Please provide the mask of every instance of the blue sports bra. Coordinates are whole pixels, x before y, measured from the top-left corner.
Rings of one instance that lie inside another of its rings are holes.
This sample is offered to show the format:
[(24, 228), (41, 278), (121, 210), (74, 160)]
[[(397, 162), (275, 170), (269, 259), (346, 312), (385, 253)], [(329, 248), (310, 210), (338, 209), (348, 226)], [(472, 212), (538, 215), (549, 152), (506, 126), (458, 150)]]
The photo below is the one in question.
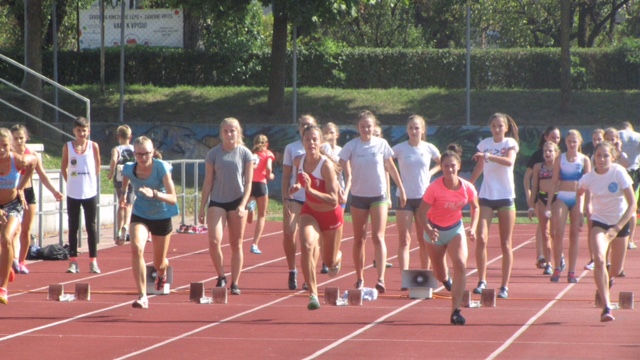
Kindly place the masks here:
[(10, 170), (8, 174), (4, 176), (0, 176), (0, 189), (14, 189), (18, 186), (20, 178), (20, 173), (17, 169), (15, 165), (15, 159), (13, 154), (10, 154), (11, 159), (10, 160)]

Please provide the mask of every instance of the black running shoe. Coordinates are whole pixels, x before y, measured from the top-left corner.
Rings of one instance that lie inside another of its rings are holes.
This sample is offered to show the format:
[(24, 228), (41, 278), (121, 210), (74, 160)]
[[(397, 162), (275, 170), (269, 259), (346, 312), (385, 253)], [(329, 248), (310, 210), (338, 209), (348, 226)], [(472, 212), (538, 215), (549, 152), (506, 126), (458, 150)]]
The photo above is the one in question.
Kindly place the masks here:
[(304, 282), (302, 286), (302, 289), (306, 291), (310, 290), (309, 289), (308, 286), (306, 282)]
[(320, 273), (323, 274), (328, 274), (329, 270), (328, 266), (324, 263), (322, 263), (322, 267)]
[(457, 310), (454, 310), (451, 316), (451, 321), (450, 319), (451, 324), (456, 325), (465, 325), (466, 321), (464, 317), (460, 314), (461, 310), (459, 309), (455, 309)]
[(452, 286), (452, 282), (450, 278), (443, 282), (442, 283), (443, 285), (447, 291), (451, 291)]
[(225, 287), (227, 283), (227, 281), (226, 276), (219, 276), (217, 280), (216, 287)]
[(230, 293), (233, 295), (241, 295), (241, 291), (237, 285), (238, 284), (232, 283), (230, 289)]
[(610, 308), (605, 306), (601, 314), (601, 322), (607, 322), (615, 320), (615, 319)]
[(297, 270), (292, 270), (294, 271), (289, 271), (288, 284), (288, 288), (291, 290), (296, 290), (297, 288)]
[(479, 281), (477, 287), (473, 289), (473, 293), (476, 294), (482, 294), (483, 289), (485, 289), (487, 285), (485, 281)]

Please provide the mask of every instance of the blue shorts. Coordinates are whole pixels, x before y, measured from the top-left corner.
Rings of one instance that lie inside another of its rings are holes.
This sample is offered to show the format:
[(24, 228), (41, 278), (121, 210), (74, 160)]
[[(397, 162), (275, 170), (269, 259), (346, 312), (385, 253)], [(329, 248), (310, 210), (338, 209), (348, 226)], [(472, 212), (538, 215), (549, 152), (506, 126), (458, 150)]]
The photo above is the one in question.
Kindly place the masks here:
[(8, 203), (3, 205), (0, 205), (0, 210), (1, 210), (7, 213), (6, 217), (16, 217), (19, 223), (20, 222), (22, 221), (23, 211), (23, 207), (21, 199), (17, 196), (15, 199)]
[(438, 230), (438, 241), (432, 242), (427, 232), (423, 232), (423, 238), (425, 242), (430, 243), (435, 245), (446, 246), (455, 236), (460, 235), (463, 240), (466, 239), (462, 219), (459, 222), (451, 226), (445, 227), (441, 227), (430, 222), (432, 227)]
[(502, 199), (492, 200), (484, 198), (479, 198), (479, 205), (482, 207), (488, 207), (495, 211), (496, 210), (515, 210), (515, 203), (513, 198)]
[(576, 196), (576, 192), (570, 191), (559, 191), (557, 194), (557, 199), (563, 202), (567, 207), (569, 211), (577, 204)]

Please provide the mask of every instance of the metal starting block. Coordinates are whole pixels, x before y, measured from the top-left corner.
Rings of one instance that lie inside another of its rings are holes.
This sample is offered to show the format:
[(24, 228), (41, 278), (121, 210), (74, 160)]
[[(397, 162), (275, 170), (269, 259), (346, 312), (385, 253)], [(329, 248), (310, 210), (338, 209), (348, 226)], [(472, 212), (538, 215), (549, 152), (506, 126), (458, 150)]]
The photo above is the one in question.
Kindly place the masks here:
[(203, 303), (199, 300), (204, 296), (205, 292), (204, 287), (204, 283), (200, 282), (190, 283), (190, 287), (189, 300), (191, 302), (198, 302)]
[(173, 282), (173, 270), (172, 266), (168, 266), (165, 273), (167, 280), (164, 286), (161, 290), (156, 290), (155, 285), (155, 280), (157, 276), (157, 273), (153, 265), (146, 265), (146, 272), (147, 294), (156, 295), (165, 295), (170, 293), (170, 286)]
[(495, 307), (496, 305), (496, 294), (495, 289), (483, 289), (481, 295), (480, 306), (485, 307)]

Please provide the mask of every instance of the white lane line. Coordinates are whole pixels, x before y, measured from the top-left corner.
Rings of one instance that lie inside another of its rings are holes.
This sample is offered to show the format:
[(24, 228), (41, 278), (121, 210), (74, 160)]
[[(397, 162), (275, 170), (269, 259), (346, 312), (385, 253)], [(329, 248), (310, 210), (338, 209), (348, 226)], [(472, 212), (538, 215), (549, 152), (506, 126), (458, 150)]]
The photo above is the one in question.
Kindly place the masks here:
[[(396, 314), (403, 310), (408, 309), (424, 300), (420, 299), (412, 302), (404, 306), (399, 309), (388, 314), (371, 323), (360, 329), (350, 334), (319, 350), (313, 354), (305, 358), (305, 360), (310, 359), (314, 359), (319, 356), (320, 356), (333, 349), (339, 345), (359, 335), (360, 334), (385, 320), (391, 316)], [(531, 238), (518, 246), (512, 249), (513, 252), (532, 242), (536, 238)], [(487, 265), (499, 260), (503, 257), (500, 254), (499, 256), (487, 262)], [(468, 276), (478, 271), (475, 269), (467, 273), (467, 277)], [(439, 287), (441, 288), (435, 289), (435, 291), (439, 291), (443, 287)]]
[[(499, 355), (511, 345), (532, 325), (554, 305), (561, 299), (565, 296), (567, 292), (573, 288), (577, 284), (573, 283), (570, 284), (543, 308), (536, 314), (531, 318), (502, 345), (486, 358), (488, 360), (495, 359)], [(580, 280), (590, 271), (586, 270), (579, 276), (578, 280)]]

